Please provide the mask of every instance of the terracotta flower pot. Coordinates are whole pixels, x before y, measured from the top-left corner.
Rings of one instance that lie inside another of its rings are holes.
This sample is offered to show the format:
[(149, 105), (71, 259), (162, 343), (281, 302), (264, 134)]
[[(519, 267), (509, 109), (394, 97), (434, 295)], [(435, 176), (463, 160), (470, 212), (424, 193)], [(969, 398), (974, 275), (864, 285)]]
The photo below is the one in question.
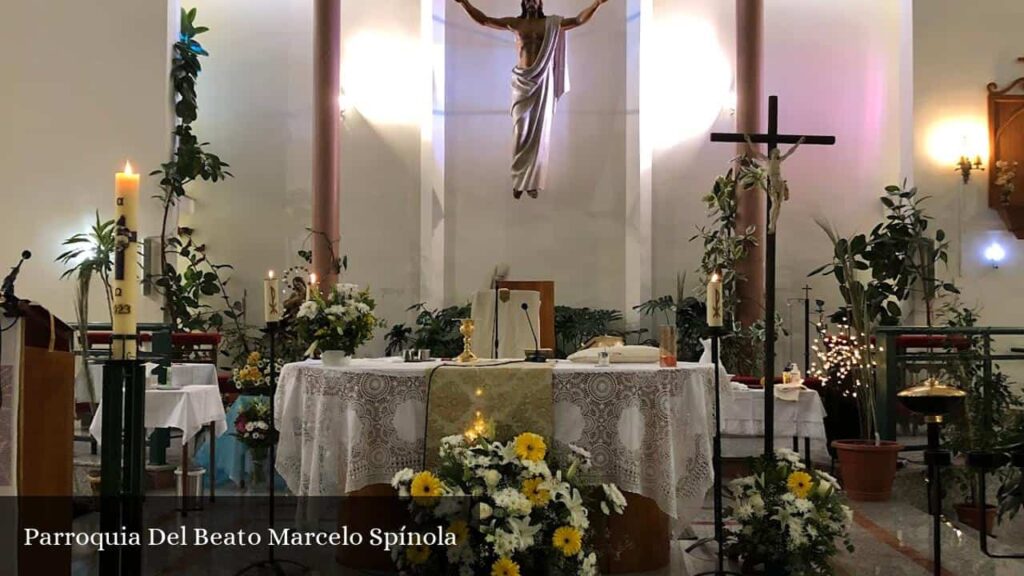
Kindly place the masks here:
[(850, 499), (856, 501), (886, 501), (890, 499), (897, 466), (898, 453), (904, 448), (899, 444), (891, 441), (883, 441), (877, 446), (874, 441), (864, 440), (837, 440), (832, 443), (838, 454), (843, 487)]
[(995, 506), (989, 505), (982, 511), (980, 505), (968, 503), (959, 503), (954, 506), (959, 520), (964, 524), (970, 527), (980, 531), (982, 519), (984, 518), (987, 533), (991, 535), (995, 526), (997, 509)]

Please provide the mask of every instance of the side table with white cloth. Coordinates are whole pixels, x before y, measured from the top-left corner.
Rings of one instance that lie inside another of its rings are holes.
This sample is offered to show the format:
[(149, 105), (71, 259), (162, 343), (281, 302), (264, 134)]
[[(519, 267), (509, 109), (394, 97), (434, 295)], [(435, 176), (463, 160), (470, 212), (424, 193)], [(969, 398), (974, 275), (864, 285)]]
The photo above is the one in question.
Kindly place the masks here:
[[(188, 500), (189, 443), (204, 429), (208, 430), (211, 440), (224, 433), (227, 429), (225, 413), (214, 369), (213, 384), (193, 384), (195, 378), (202, 375), (207, 369), (197, 367), (213, 365), (184, 364), (171, 366), (172, 388), (157, 388), (151, 385), (146, 386), (144, 424), (148, 430), (163, 428), (174, 428), (182, 431), (182, 498), (183, 510)], [(100, 404), (90, 427), (90, 434), (102, 445), (102, 404)], [(211, 485), (210, 501), (215, 501), (215, 490)], [(211, 466), (216, 456), (211, 449)], [(99, 380), (102, 380), (102, 366), (99, 370)], [(179, 382), (183, 384), (180, 388), (176, 387)]]
[[(806, 460), (823, 456), (827, 461), (827, 443), (824, 422), (826, 411), (818, 392), (808, 389), (801, 389), (795, 402), (776, 397), (774, 404), (775, 410), (774, 428), (777, 448), (788, 448), (791, 441), (794, 451), (799, 452), (799, 440), (803, 440)], [(731, 399), (723, 399), (722, 416), (724, 454), (731, 458), (759, 455), (763, 450), (763, 445), (759, 439), (763, 437), (765, 431), (764, 418), (764, 389), (747, 389), (735, 383)]]

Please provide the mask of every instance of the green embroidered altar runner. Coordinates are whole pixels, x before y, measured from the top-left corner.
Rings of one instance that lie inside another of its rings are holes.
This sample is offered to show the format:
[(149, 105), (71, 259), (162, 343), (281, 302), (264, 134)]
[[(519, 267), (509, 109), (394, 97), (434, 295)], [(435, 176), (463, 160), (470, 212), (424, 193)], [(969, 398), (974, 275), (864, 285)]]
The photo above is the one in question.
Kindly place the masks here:
[(430, 381), (427, 412), (426, 449), (426, 467), (431, 469), (436, 463), (441, 439), (447, 436), (464, 433), (472, 428), (478, 416), (494, 427), (493, 440), (506, 441), (513, 436), (526, 431), (533, 432), (550, 439), (553, 433), (552, 365), (520, 363), (509, 365), (490, 365), (481, 363), (472, 365), (446, 365), (431, 369), (427, 376)]

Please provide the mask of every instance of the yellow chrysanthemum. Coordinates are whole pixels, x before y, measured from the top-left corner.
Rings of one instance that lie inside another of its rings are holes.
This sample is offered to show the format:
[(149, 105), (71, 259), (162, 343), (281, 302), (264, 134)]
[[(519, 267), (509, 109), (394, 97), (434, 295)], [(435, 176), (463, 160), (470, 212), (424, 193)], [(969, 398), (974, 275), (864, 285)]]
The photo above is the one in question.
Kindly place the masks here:
[(248, 364), (253, 365), (258, 365), (261, 359), (260, 353), (256, 351), (249, 353), (247, 361)]
[(787, 483), (789, 491), (799, 498), (806, 498), (812, 489), (813, 481), (812, 477), (808, 473), (801, 471), (795, 471), (788, 476)]
[(544, 481), (540, 478), (532, 478), (522, 481), (521, 491), (530, 501), (536, 507), (546, 507), (551, 498), (550, 490), (541, 488), (541, 485)]
[(553, 546), (560, 551), (567, 557), (574, 556), (580, 552), (582, 544), (582, 535), (580, 531), (570, 526), (564, 526), (557, 529), (554, 534), (552, 540)]
[(455, 536), (455, 546), (461, 546), (467, 542), (469, 537), (469, 528), (467, 522), (464, 520), (455, 520), (448, 526), (448, 532)]
[(410, 489), (411, 496), (419, 503), (423, 505), (429, 505), (435, 503), (437, 499), (443, 495), (443, 486), (440, 480), (429, 471), (424, 471), (414, 476)]
[(520, 568), (517, 563), (506, 557), (501, 557), (492, 566), (491, 576), (520, 576)]
[(424, 563), (430, 558), (431, 551), (430, 547), (423, 545), (416, 546), (407, 547), (405, 551), (406, 558), (412, 565), (419, 565)]
[(516, 455), (521, 459), (534, 462), (543, 460), (546, 454), (547, 447), (542, 437), (533, 433), (523, 433), (516, 437), (514, 441), (514, 447)]

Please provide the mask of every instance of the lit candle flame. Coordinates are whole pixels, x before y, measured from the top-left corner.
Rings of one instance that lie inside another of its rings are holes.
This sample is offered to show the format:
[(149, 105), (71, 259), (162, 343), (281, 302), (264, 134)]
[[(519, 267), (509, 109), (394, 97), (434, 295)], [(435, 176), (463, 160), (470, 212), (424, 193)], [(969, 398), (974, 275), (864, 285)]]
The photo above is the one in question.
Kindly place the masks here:
[(275, 273), (273, 270), (269, 270), (271, 271), (268, 271), (268, 279), (274, 279), (275, 275)]
[(315, 273), (311, 273), (309, 277), (310, 283), (312, 284), (316, 284), (317, 282), (317, 276)]
[(720, 281), (720, 277), (718, 272), (714, 272), (711, 278), (711, 282), (718, 282)]
[(132, 169), (132, 167), (129, 161), (126, 161), (124, 172), (125, 175), (133, 175), (134, 173)]

